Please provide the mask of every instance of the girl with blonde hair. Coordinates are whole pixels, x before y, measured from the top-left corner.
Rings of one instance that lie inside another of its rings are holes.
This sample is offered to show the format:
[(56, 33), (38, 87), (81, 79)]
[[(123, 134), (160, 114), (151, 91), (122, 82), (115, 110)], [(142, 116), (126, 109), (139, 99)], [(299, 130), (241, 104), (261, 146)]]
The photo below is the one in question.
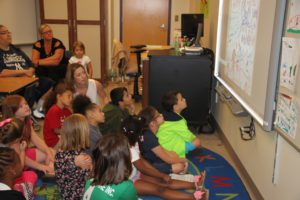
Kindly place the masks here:
[(75, 41), (73, 45), (73, 55), (69, 60), (69, 64), (78, 63), (84, 66), (86, 72), (89, 78), (92, 78), (93, 76), (93, 70), (92, 63), (90, 57), (86, 55), (85, 49), (85, 45), (80, 41)]
[(55, 157), (54, 167), (55, 171), (56, 180), (59, 187), (61, 196), (63, 200), (74, 199), (82, 199), (83, 194), (84, 190), (84, 185), (89, 176), (92, 167), (92, 163), (91, 158), (84, 152), (89, 146), (89, 126), (87, 120), (83, 115), (79, 114), (73, 114), (65, 119), (61, 130), (61, 134), (60, 147)]

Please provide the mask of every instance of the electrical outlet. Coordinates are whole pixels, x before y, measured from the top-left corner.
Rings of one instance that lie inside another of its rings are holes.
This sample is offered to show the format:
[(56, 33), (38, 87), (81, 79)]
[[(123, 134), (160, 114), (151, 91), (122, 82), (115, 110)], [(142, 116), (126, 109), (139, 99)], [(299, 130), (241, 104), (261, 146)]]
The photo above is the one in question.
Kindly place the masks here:
[(179, 18), (179, 16), (177, 15), (175, 15), (175, 22), (178, 22)]

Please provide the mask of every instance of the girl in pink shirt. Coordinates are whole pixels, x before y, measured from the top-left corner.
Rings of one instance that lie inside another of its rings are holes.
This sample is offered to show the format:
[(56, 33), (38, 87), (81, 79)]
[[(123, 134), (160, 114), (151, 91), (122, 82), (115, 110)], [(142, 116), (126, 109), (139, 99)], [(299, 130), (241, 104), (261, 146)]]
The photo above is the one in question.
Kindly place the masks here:
[(2, 103), (2, 111), (4, 119), (10, 118), (14, 117), (20, 119), (24, 124), (24, 128), (22, 132), (22, 138), (27, 144), (31, 143), (35, 146), (32, 148), (26, 148), (25, 155), (26, 153), (25, 162), (25, 166), (35, 169), (39, 170), (45, 173), (53, 173), (53, 167), (54, 155), (55, 153), (53, 149), (48, 147), (42, 139), (37, 135), (32, 126), (32, 122), (30, 118), (31, 114), (31, 111), (26, 101), (22, 96), (18, 95), (8, 95)]

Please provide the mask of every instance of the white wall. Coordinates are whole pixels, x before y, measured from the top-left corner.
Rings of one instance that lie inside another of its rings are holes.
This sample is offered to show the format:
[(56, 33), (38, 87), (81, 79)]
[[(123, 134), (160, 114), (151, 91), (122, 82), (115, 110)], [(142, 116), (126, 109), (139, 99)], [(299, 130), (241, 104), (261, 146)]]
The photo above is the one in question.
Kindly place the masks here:
[(112, 14), (111, 12), (112, 16), (112, 22), (111, 27), (113, 40), (114, 39), (120, 40), (120, 0), (112, 0), (113, 4), (111, 8)]
[(33, 44), (29, 45), (15, 45), (22, 50), (23, 52), (24, 50), (24, 52), (31, 60), (32, 54), (32, 48)]
[[(179, 0), (172, 0), (171, 14), (170, 21), (170, 45), (173, 45), (174, 37), (175, 37), (174, 32), (176, 30), (180, 32), (181, 26), (181, 14), (184, 13), (190, 13), (190, 0), (183, 0), (185, 1)], [(178, 20), (176, 23), (175, 19), (175, 16), (178, 16)]]
[(266, 132), (261, 129), (260, 125), (255, 124), (256, 130), (256, 136), (254, 140), (250, 141), (244, 141), (240, 139), (239, 127), (247, 125), (250, 119), (246, 117), (242, 118), (233, 116), (227, 105), (221, 102), (219, 102), (214, 105), (215, 107), (213, 112), (216, 120), (221, 128), (227, 139), (255, 184), (262, 195), (266, 199), (279, 200), (283, 199), (296, 200), (300, 199), (300, 191), (298, 186), (300, 178), (300, 154), (284, 140), (280, 142), (277, 180), (279, 184), (275, 185), (272, 182), (274, 167), (275, 154), (277, 138), (278, 136), (276, 132)]
[(0, 0), (0, 23), (8, 28), (12, 33), (13, 40), (13, 44), (29, 44), (35, 42), (37, 38), (37, 25), (36, 20), (37, 16), (35, 10), (36, 12), (36, 4), (35, 0), (17, 1), (19, 0)]

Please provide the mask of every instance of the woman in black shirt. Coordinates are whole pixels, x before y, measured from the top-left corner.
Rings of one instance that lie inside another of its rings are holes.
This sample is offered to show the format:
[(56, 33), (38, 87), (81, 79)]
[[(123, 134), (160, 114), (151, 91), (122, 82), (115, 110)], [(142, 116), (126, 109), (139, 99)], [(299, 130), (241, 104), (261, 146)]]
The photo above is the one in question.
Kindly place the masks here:
[(40, 33), (43, 38), (39, 40), (33, 45), (32, 56), (32, 61), (35, 67), (37, 67), (36, 71), (38, 76), (48, 77), (57, 82), (59, 80), (65, 78), (67, 62), (68, 62), (65, 56), (65, 48), (64, 44), (60, 40), (53, 37), (53, 32), (51, 28), (48, 24), (42, 24), (40, 27)]

